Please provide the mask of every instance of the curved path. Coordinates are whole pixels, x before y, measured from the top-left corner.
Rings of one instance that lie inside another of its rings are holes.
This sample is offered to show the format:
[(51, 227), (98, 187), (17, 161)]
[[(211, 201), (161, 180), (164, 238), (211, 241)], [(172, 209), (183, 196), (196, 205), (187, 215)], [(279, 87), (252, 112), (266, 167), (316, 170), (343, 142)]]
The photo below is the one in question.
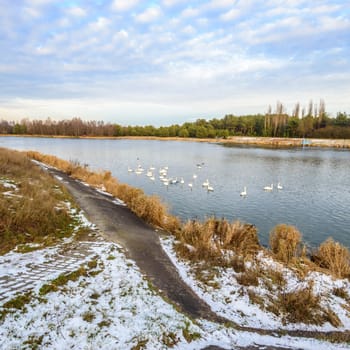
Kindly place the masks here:
[[(313, 338), (326, 338), (330, 336), (341, 337), (345, 343), (350, 341), (350, 332), (329, 332), (295, 331), (281, 332), (277, 330), (265, 330), (239, 326), (225, 318), (218, 315), (212, 311), (208, 304), (198, 297), (193, 291), (180, 277), (177, 270), (161, 247), (159, 240), (159, 234), (154, 228), (147, 224), (133, 213), (125, 206), (118, 204), (112, 196), (101, 193), (60, 171), (52, 168), (48, 168), (49, 172), (60, 180), (68, 189), (87, 216), (98, 228), (106, 239), (120, 244), (126, 249), (126, 253), (137, 265), (158, 290), (184, 313), (193, 318), (201, 318), (220, 323), (230, 324), (238, 330), (277, 336), (281, 333), (293, 336)], [(245, 349), (259, 349), (259, 345), (256, 346)], [(284, 349), (274, 347), (270, 349)]]
[(49, 168), (49, 172), (61, 180), (73, 196), (81, 208), (86, 214), (90, 221), (94, 223), (101, 231), (103, 236), (109, 240), (121, 244), (126, 250), (128, 257), (135, 261), (138, 266), (160, 292), (177, 305), (182, 312), (194, 318), (203, 318), (218, 322), (227, 322), (228, 320), (220, 317), (211, 311), (210, 307), (195, 294), (192, 290), (180, 277), (175, 267), (161, 247), (158, 235), (154, 228), (148, 225), (133, 213), (127, 207), (117, 204), (113, 197), (99, 192), (55, 169)]

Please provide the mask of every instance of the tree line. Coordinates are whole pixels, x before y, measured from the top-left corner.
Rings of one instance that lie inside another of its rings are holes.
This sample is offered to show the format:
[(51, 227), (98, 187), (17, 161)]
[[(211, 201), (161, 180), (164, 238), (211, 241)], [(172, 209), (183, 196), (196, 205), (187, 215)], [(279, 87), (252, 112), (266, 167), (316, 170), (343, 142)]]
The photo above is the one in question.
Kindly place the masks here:
[(350, 116), (345, 112), (338, 112), (335, 117), (331, 117), (326, 111), (324, 102), (322, 99), (318, 105), (310, 101), (306, 109), (297, 102), (291, 114), (287, 113), (282, 103), (278, 102), (273, 111), (270, 105), (266, 113), (240, 116), (229, 114), (220, 119), (214, 118), (209, 120), (199, 119), (193, 122), (187, 122), (181, 125), (177, 124), (157, 127), (151, 125), (141, 126), (125, 126), (113, 123), (106, 123), (102, 121), (84, 121), (80, 118), (73, 118), (69, 120), (56, 121), (49, 118), (45, 120), (35, 120), (23, 119), (19, 122), (0, 120), (0, 134), (27, 135), (65, 136), (74, 137), (92, 136), (101, 137), (138, 136), (197, 138), (226, 138), (230, 136), (256, 136), (279, 137), (314, 138), (337, 138), (345, 139), (350, 138)]

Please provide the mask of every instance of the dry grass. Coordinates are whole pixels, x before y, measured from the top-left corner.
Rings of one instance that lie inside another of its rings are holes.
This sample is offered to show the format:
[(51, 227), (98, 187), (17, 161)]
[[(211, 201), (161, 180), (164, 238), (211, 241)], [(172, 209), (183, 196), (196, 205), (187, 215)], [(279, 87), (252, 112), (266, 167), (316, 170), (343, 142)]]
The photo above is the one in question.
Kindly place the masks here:
[(135, 188), (126, 184), (121, 184), (112, 176), (110, 171), (93, 172), (89, 170), (87, 166), (81, 166), (78, 161), (73, 162), (69, 162), (50, 155), (46, 155), (36, 152), (31, 151), (26, 154), (34, 159), (59, 169), (65, 172), (75, 178), (85, 182), (96, 188), (102, 188), (116, 197), (124, 201), (129, 208), (138, 216), (152, 225), (174, 232), (179, 229), (180, 223), (179, 219), (169, 214), (166, 205), (162, 203), (159, 197), (155, 196), (147, 196), (141, 189)]
[(16, 189), (12, 191), (14, 195), (6, 196), (1, 193), (9, 190), (4, 188), (0, 189), (0, 252), (2, 254), (7, 252), (19, 244), (32, 243), (43, 243), (47, 245), (54, 242), (58, 238), (71, 234), (74, 226), (74, 220), (70, 215), (66, 206), (61, 204), (68, 199), (72, 203), (72, 199), (68, 194), (52, 177), (35, 165), (22, 153), (0, 148), (0, 173), (2, 178), (7, 181), (11, 180), (16, 185)]
[(334, 240), (330, 238), (323, 242), (313, 256), (313, 260), (321, 267), (329, 270), (335, 277), (340, 278), (350, 278), (350, 254), (349, 249), (339, 243), (334, 241)]
[(246, 224), (239, 221), (238, 220), (230, 223), (224, 219), (216, 220), (216, 234), (220, 243), (220, 246), (224, 249), (228, 249), (232, 250), (238, 254), (244, 256), (253, 256), (260, 248), (256, 227), (250, 224)]
[(301, 240), (301, 233), (293, 226), (281, 224), (273, 228), (270, 234), (270, 247), (276, 258), (281, 261), (285, 263), (290, 263), (292, 260), (301, 256), (302, 249)]
[(338, 288), (334, 288), (332, 292), (334, 295), (347, 301), (350, 302), (350, 297), (347, 291), (344, 287), (340, 287)]
[(284, 277), (282, 272), (275, 269), (269, 268), (265, 269), (260, 269), (259, 274), (263, 283), (270, 292), (273, 292), (275, 288), (278, 290), (282, 290), (282, 288), (286, 286), (286, 281)]
[(313, 291), (313, 284), (309, 283), (306, 287), (289, 292), (280, 292), (273, 308), (269, 309), (276, 312), (276, 314), (282, 316), (282, 321), (284, 324), (293, 323), (301, 323), (317, 325), (322, 325), (327, 322), (328, 322), (335, 327), (341, 326), (341, 322), (338, 316), (329, 308), (324, 309), (320, 304), (320, 296), (315, 295)]
[(178, 237), (182, 243), (177, 245), (177, 252), (183, 257), (193, 260), (197, 261), (202, 260), (214, 262), (221, 258), (221, 254), (217, 247), (214, 243), (213, 234), (213, 221), (210, 219), (203, 223), (195, 220), (190, 220), (185, 223), (182, 228), (178, 233)]
[(260, 275), (259, 271), (257, 269), (251, 268), (242, 273), (236, 277), (237, 282), (241, 285), (246, 286), (258, 286), (259, 284), (259, 279), (258, 279)]
[(181, 241), (183, 245), (189, 245), (193, 249), (187, 249), (192, 257), (206, 259), (211, 258), (217, 264), (223, 264), (226, 260), (223, 255), (225, 250), (229, 250), (234, 252), (236, 258), (229, 258), (230, 262), (225, 263), (234, 265), (237, 261), (237, 256), (247, 258), (254, 256), (260, 248), (256, 228), (252, 225), (244, 224), (238, 221), (231, 223), (224, 219), (209, 218), (204, 222), (200, 222), (196, 220), (190, 220), (185, 223), (182, 228), (177, 234), (177, 238)]

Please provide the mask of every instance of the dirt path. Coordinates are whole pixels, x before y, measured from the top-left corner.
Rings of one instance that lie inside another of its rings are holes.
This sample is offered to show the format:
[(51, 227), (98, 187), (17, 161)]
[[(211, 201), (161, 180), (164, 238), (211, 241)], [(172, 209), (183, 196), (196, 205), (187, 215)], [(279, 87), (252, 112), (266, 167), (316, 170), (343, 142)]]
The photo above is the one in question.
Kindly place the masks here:
[[(96, 225), (106, 239), (120, 244), (125, 248), (128, 256), (134, 260), (140, 269), (160, 292), (174, 304), (184, 313), (194, 318), (201, 318), (220, 323), (230, 323), (236, 330), (254, 332), (265, 335), (276, 336), (287, 334), (291, 336), (313, 338), (341, 338), (345, 342), (350, 342), (350, 332), (328, 332), (294, 331), (282, 332), (278, 330), (265, 330), (237, 325), (229, 320), (214, 313), (208, 305), (196, 295), (193, 291), (180, 277), (177, 270), (161, 247), (159, 240), (159, 234), (155, 229), (148, 225), (134, 214), (126, 207), (120, 204), (111, 196), (101, 193), (55, 169), (48, 169), (48, 171), (62, 182), (71, 193), (90, 221)], [(249, 349), (259, 349), (260, 345), (255, 345)], [(276, 347), (275, 349), (284, 349)]]
[(81, 208), (86, 214), (90, 221), (94, 223), (100, 230), (105, 238), (111, 241), (121, 244), (126, 250), (128, 256), (135, 261), (141, 270), (149, 279), (156, 288), (164, 295), (178, 306), (182, 312), (194, 318), (203, 318), (218, 322), (223, 322), (227, 321), (212, 312), (209, 306), (196, 295), (183, 281), (180, 277), (175, 267), (171, 262), (166, 254), (162, 249), (160, 244), (158, 234), (155, 229), (148, 225), (134, 214), (126, 207), (115, 202), (114, 198), (99, 192), (85, 185), (54, 169), (48, 171), (61, 180), (75, 198)]

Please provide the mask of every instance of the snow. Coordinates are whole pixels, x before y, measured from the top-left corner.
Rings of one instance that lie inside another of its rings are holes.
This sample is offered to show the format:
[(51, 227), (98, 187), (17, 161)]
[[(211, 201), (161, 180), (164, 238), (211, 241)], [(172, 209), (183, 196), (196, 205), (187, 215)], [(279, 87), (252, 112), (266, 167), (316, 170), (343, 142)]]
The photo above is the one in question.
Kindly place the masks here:
[(19, 190), (17, 184), (15, 184), (12, 180), (5, 178), (0, 178), (0, 185), (5, 188), (10, 190), (3, 192), (2, 191), (2, 195), (8, 197), (15, 197), (22, 198), (22, 196), (14, 193), (15, 192)]
[[(34, 296), (32, 302), (26, 306), (26, 310), (8, 314), (0, 326), (0, 349), (25, 348), (24, 344), (27, 340), (42, 337), (41, 349), (129, 349), (136, 345), (139, 340), (147, 340), (146, 349), (166, 349), (163, 338), (165, 334), (174, 333), (179, 340), (174, 349), (201, 349), (212, 344), (230, 350), (235, 346), (246, 346), (256, 344), (274, 346), (286, 346), (295, 348), (329, 350), (329, 343), (303, 338), (265, 336), (254, 333), (234, 331), (234, 329), (203, 320), (199, 320), (195, 323), (177, 311), (150, 288), (146, 280), (133, 261), (126, 258), (122, 249), (114, 243), (102, 242), (95, 244), (90, 242), (93, 256), (97, 256), (98, 264), (103, 263), (104, 267), (102, 272), (93, 277), (82, 277), (74, 282), (70, 281), (66, 286), (58, 291), (45, 295), (46, 301), (41, 301), (36, 297), (40, 288), (39, 283), (34, 289)], [(13, 264), (12, 273), (18, 273), (28, 261), (43, 261), (57, 248), (48, 248), (25, 254), (10, 253), (1, 258), (7, 262), (7, 267), (1, 270), (0, 277), (6, 275)], [(183, 331), (187, 327), (192, 332), (200, 333), (200, 338), (188, 343), (184, 338)], [(86, 314), (92, 314), (92, 320), (83, 320)], [(346, 349), (341, 345), (333, 345), (332, 349)]]
[[(314, 285), (314, 294), (322, 296), (329, 296), (321, 298), (321, 306), (329, 307), (334, 311), (341, 321), (343, 326), (337, 328), (328, 323), (321, 326), (309, 325), (300, 323), (283, 325), (281, 319), (272, 313), (260, 309), (259, 306), (251, 303), (247, 294), (243, 292), (242, 286), (236, 281), (235, 277), (237, 274), (232, 268), (220, 269), (220, 277), (215, 277), (215, 281), (219, 288), (211, 287), (197, 280), (188, 262), (178, 259), (173, 248), (174, 241), (173, 237), (161, 238), (162, 246), (178, 270), (183, 280), (204, 300), (211, 306), (212, 310), (224, 317), (241, 325), (250, 327), (268, 329), (304, 330), (313, 331), (341, 331), (350, 329), (350, 314), (341, 305), (346, 302), (342, 299), (335, 296), (330, 292), (336, 287), (344, 287), (350, 296), (350, 283), (346, 280), (334, 280), (328, 275), (318, 272), (313, 272), (308, 275), (303, 283), (300, 282), (292, 271), (275, 262), (271, 259), (262, 255), (258, 257), (262, 264), (278, 269), (284, 274), (287, 284), (284, 289), (287, 292), (306, 286), (308, 281), (312, 281)], [(248, 288), (263, 297), (269, 294), (261, 283), (258, 287), (250, 287)]]

